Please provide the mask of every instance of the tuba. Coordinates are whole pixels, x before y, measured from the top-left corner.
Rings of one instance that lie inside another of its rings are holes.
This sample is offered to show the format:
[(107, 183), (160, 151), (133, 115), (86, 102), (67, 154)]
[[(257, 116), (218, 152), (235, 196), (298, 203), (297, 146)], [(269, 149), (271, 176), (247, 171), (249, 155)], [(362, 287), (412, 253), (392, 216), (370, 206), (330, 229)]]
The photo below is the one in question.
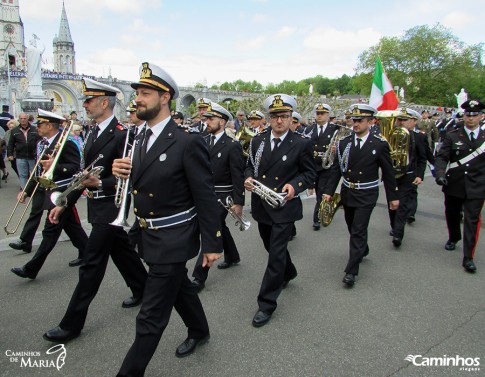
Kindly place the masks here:
[(226, 199), (226, 204), (224, 204), (219, 198), (218, 201), (228, 212), (235, 221), (235, 226), (239, 226), (239, 230), (242, 231), (248, 230), (251, 224), (250, 221), (246, 219), (243, 215), (239, 216), (232, 208), (234, 204), (233, 200), (230, 195)]
[(252, 192), (259, 196), (268, 204), (273, 208), (277, 209), (283, 207), (286, 203), (285, 198), (286, 194), (279, 194), (275, 192), (269, 188), (258, 181), (253, 179), (250, 183), (253, 187)]
[(320, 222), (324, 228), (330, 225), (337, 210), (342, 206), (341, 197), (340, 193), (335, 193), (332, 198), (330, 202), (323, 201), (323, 194), (322, 199), (319, 210), (318, 215)]
[(391, 111), (387, 110), (388, 111), (381, 111), (376, 114), (381, 131), (381, 136), (385, 138), (389, 142), (391, 153), (392, 164), (395, 171), (395, 177), (398, 178), (402, 177), (405, 173), (409, 164), (409, 152), (410, 134), (407, 129), (400, 127), (396, 128), (395, 125), (396, 118), (401, 111), (395, 110)]
[(242, 146), (243, 150), (243, 155), (246, 157), (250, 156), (249, 155), (249, 151), (250, 143), (251, 140), (257, 133), (249, 129), (246, 125), (242, 125), (236, 134), (234, 138), (240, 142)]
[(68, 128), (64, 128), (58, 141), (55, 146), (51, 156), (54, 159), (49, 169), (40, 176), (34, 178), (38, 183), (46, 189), (56, 188), (57, 186), (53, 179), (55, 169), (63, 149), (68, 140), (68, 138), (74, 124), (74, 121), (71, 121)]

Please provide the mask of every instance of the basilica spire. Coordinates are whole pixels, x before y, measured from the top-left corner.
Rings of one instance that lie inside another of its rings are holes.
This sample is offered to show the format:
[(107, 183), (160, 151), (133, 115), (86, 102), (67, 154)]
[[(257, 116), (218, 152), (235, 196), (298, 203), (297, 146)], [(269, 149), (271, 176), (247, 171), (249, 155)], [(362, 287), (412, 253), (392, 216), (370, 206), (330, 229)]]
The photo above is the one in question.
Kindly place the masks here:
[(53, 43), (54, 65), (54, 70), (58, 72), (76, 74), (75, 63), (75, 56), (74, 43), (71, 36), (65, 5), (63, 0), (61, 17), (59, 29), (59, 34), (54, 38)]
[(58, 39), (59, 42), (70, 43), (74, 44), (71, 35), (68, 21), (67, 16), (65, 9), (64, 1), (63, 1), (61, 18), (59, 30)]

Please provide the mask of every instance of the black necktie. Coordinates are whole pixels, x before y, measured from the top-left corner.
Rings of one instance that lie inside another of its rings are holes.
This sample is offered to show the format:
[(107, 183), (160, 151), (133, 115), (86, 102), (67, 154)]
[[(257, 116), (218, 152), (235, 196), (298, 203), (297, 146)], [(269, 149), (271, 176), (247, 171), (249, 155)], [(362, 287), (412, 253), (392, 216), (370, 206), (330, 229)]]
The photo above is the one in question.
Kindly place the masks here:
[(93, 131), (93, 143), (97, 140), (98, 134), (100, 129), (98, 125), (96, 125)]
[(209, 150), (213, 150), (212, 149), (214, 146), (216, 137), (215, 135), (211, 135), (210, 138)]
[(357, 148), (360, 149), (361, 149), (361, 143), (362, 139), (361, 138), (357, 138)]
[(318, 136), (322, 136), (323, 132), (323, 125), (320, 125), (319, 127), (320, 131)]
[(153, 133), (151, 129), (147, 129), (145, 133), (145, 136), (141, 151), (141, 161), (143, 161), (145, 157), (147, 152), (147, 148), (148, 142), (150, 137)]
[(472, 143), (474, 143), (476, 139), (475, 138), (475, 134), (474, 132), (470, 132), (470, 139)]
[(276, 151), (281, 141), (281, 139), (279, 138), (275, 138), (273, 139), (274, 145), (273, 152)]

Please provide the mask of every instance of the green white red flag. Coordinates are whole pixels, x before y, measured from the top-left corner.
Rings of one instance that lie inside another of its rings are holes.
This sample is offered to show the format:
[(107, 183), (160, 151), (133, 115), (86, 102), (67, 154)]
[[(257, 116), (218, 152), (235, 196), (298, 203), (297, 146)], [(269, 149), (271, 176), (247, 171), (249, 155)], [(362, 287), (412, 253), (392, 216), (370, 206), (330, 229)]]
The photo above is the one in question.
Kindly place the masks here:
[(379, 57), (377, 56), (376, 65), (370, 97), (369, 101), (369, 105), (379, 110), (393, 110), (397, 109), (399, 102), (395, 93), (394, 93), (392, 85), (385, 72)]

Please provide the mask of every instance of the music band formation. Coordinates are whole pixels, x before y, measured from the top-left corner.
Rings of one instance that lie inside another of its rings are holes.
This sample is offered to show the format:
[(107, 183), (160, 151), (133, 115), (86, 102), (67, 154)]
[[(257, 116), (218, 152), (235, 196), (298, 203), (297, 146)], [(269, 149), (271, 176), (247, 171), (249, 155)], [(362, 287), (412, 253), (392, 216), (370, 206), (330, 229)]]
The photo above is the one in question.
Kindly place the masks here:
[[(137, 96), (127, 109), (131, 126), (121, 125), (113, 114), (118, 89), (87, 78), (83, 80), (84, 107), (87, 114), (95, 123), (86, 136), (82, 148), (68, 136), (75, 122), (63, 127), (66, 118), (38, 109), (35, 165), (14, 210), (29, 197), (30, 213), (16, 247), (30, 253), (33, 237), (45, 210), (48, 214), (42, 233), (42, 241), (33, 258), (24, 266), (12, 268), (12, 272), (23, 278), (35, 279), (64, 229), (78, 252), (78, 257), (69, 264), (79, 267), (79, 280), (60, 324), (43, 334), (46, 341), (63, 342), (76, 338), (83, 329), (90, 305), (101, 285), (110, 256), (132, 293), (121, 305), (126, 308), (141, 305), (136, 321), (136, 335), (117, 376), (142, 376), (156, 349), (174, 308), (187, 326), (187, 338), (175, 349), (178, 357), (187, 356), (210, 339), (208, 322), (198, 294), (204, 288), (211, 267), (223, 256), (217, 268), (226, 270), (240, 263), (241, 255), (229, 229), (235, 225), (242, 232), (252, 225), (243, 212), (246, 193), (250, 193), (251, 214), (257, 226), (268, 260), (257, 298), (257, 310), (252, 320), (253, 327), (262, 327), (270, 321), (281, 292), (299, 274), (288, 251), (288, 243), (296, 235), (295, 222), (303, 218), (302, 193), (315, 191), (316, 200), (312, 221), (313, 230), (329, 226), (337, 209), (342, 207), (349, 234), (349, 257), (343, 280), (345, 288), (354, 286), (361, 261), (369, 254), (368, 225), (383, 181), (388, 204), (392, 246), (398, 249), (404, 241), (405, 226), (415, 220), (419, 185), (423, 181), (427, 164), (433, 167), (436, 183), (442, 186), (445, 200), (445, 214), (449, 235), (445, 248), (452, 251), (462, 238), (460, 216), (463, 212), (463, 267), (468, 273), (476, 272), (474, 257), (480, 226), (480, 215), (485, 195), (485, 129), (481, 125), (485, 105), (472, 99), (462, 104), (464, 124), (443, 132), (436, 148), (430, 144), (429, 134), (417, 128), (422, 116), (408, 107), (382, 113), (366, 104), (354, 104), (348, 110), (346, 123), (341, 125), (330, 122), (331, 106), (319, 102), (314, 108), (316, 124), (304, 126), (295, 98), (284, 93), (268, 96), (263, 105), (268, 115), (269, 125), (263, 112), (254, 109), (248, 116), (250, 126), (241, 124), (236, 135), (225, 129), (234, 116), (222, 106), (205, 98), (197, 100), (201, 121), (185, 126), (181, 112), (171, 112), (170, 104), (179, 94), (177, 84), (165, 70), (151, 63), (143, 63), (140, 68), (140, 80), (132, 84)], [(93, 229), (88, 236), (82, 228), (76, 208), (77, 200), (87, 193), (88, 220)], [(197, 256), (197, 261), (190, 281), (186, 262)], [(132, 200), (134, 224), (126, 222)], [(14, 234), (20, 224), (13, 229), (7, 224), (4, 231)]]

